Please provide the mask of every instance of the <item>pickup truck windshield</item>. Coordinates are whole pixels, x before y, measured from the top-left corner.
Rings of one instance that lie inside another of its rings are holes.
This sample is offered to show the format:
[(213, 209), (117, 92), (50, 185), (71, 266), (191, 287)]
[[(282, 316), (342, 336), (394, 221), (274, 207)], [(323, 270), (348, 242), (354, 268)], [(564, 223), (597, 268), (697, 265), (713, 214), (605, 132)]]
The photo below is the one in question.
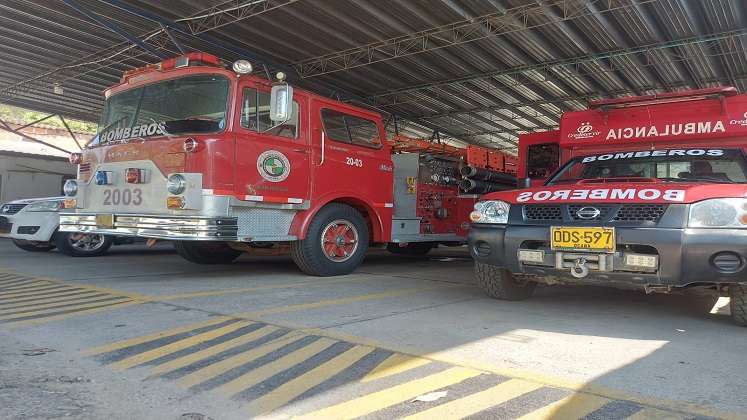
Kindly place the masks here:
[(214, 75), (197, 75), (159, 82), (122, 92), (111, 97), (105, 103), (99, 131), (90, 144), (97, 145), (133, 139), (144, 139), (148, 137), (189, 133), (208, 133), (221, 131), (225, 126), (228, 90), (228, 81), (225, 77)]
[(664, 150), (654, 150), (622, 152), (577, 157), (568, 162), (548, 181), (546, 185), (592, 182), (701, 182), (724, 183), (747, 183), (747, 167), (742, 151), (737, 149), (668, 149)]

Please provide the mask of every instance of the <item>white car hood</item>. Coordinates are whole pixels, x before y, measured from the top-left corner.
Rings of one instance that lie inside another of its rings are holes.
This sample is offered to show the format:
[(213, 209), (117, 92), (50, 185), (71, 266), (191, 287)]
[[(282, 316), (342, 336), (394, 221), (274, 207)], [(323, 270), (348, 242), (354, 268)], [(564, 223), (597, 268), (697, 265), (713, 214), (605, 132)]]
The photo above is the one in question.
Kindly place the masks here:
[(16, 200), (5, 203), (3, 204), (33, 204), (33, 203), (46, 201), (61, 200), (65, 199), (65, 197), (48, 197), (44, 198), (36, 198), (24, 199)]

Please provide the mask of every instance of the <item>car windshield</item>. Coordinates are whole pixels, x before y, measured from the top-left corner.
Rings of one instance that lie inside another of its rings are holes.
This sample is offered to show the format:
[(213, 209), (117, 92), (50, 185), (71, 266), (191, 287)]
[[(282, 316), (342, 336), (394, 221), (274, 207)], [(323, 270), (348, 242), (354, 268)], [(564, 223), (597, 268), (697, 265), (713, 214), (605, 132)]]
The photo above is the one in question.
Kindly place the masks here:
[(99, 132), (94, 138), (90, 145), (102, 144), (165, 135), (191, 133), (208, 133), (221, 131), (225, 125), (228, 90), (228, 80), (224, 77), (216, 75), (198, 75), (168, 80), (125, 91), (111, 97), (105, 102)]
[(747, 167), (742, 151), (737, 149), (669, 149), (665, 150), (654, 150), (622, 152), (577, 157), (568, 162), (548, 181), (546, 185), (593, 182), (701, 182), (724, 183), (747, 183)]

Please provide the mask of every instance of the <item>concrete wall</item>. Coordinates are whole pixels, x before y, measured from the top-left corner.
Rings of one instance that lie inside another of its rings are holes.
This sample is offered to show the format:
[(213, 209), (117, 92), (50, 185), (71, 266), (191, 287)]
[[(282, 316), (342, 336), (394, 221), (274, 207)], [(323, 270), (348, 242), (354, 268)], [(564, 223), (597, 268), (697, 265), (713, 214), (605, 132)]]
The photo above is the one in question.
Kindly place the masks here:
[(0, 203), (22, 198), (35, 198), (61, 195), (61, 190), (63, 183), (63, 179), (75, 178), (77, 168), (66, 161), (50, 160), (46, 158), (10, 156), (4, 155), (0, 151)]

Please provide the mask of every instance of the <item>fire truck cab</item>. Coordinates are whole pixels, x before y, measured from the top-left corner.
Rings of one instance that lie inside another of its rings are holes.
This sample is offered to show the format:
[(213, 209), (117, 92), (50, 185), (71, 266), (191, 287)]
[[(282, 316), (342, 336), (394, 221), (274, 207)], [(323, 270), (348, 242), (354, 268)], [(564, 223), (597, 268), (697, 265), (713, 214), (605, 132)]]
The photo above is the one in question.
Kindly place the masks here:
[(99, 133), (82, 153), (70, 159), (79, 166), (78, 178), (66, 184), (66, 211), (60, 215), (61, 231), (88, 232), (173, 240), (179, 255), (195, 263), (226, 263), (243, 253), (285, 248), (305, 273), (324, 276), (349, 273), (360, 264), (370, 243), (387, 244), (394, 253), (424, 253), (437, 243), (466, 243), (469, 215), (477, 196), (461, 196), (455, 184), (460, 162), (437, 153), (409, 153), (393, 156), (380, 114), (289, 86), (280, 74), (276, 83), (252, 75), (251, 65), (244, 61), (235, 62), (232, 70), (225, 68), (216, 57), (202, 53), (192, 53), (126, 73), (119, 84), (107, 90)]
[(537, 284), (589, 284), (638, 289), (650, 292), (694, 292), (731, 297), (731, 313), (737, 322), (747, 325), (747, 113), (747, 96), (731, 88), (711, 88), (684, 92), (597, 101), (587, 110), (564, 113), (557, 131), (528, 134), (520, 139), (519, 177), (523, 179), (521, 189), (487, 194), (475, 206), (469, 238), (470, 251), (476, 262), (477, 283), (492, 297), (511, 300), (527, 299)]

